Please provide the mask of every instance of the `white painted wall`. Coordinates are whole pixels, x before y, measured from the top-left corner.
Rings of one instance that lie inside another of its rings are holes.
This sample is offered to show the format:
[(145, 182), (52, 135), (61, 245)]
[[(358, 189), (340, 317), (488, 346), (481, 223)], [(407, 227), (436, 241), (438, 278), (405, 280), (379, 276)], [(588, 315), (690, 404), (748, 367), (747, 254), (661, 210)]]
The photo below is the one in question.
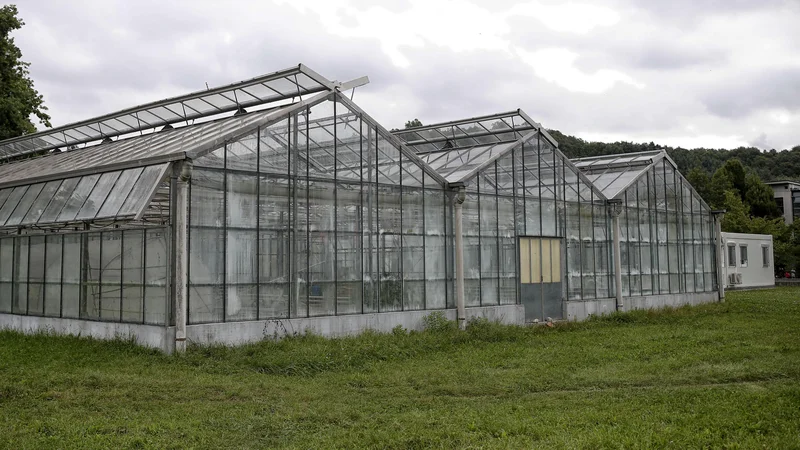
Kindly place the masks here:
[[(771, 235), (766, 235), (722, 232), (722, 239), (724, 258), (723, 257), (724, 266), (723, 271), (725, 275), (723, 281), (727, 289), (758, 287), (767, 287), (775, 285), (774, 268), (774, 254), (773, 239)], [(742, 284), (731, 284), (730, 274), (741, 274)], [(765, 246), (768, 250), (767, 261), (763, 260), (762, 250)], [(743, 261), (742, 247), (746, 247), (746, 261)], [(733, 248), (734, 261), (729, 257), (732, 255), (731, 245)]]

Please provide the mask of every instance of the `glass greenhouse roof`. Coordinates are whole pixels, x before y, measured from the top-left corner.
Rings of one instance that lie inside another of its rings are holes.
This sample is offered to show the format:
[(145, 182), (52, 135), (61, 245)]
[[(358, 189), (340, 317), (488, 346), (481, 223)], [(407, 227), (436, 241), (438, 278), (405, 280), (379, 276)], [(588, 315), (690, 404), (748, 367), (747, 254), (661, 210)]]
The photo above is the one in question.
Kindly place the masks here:
[(587, 158), (573, 159), (572, 161), (603, 194), (607, 198), (614, 198), (621, 194), (629, 186), (637, 180), (657, 162), (666, 157), (666, 153), (662, 151), (608, 155)]
[(60, 148), (64, 150), (76, 145), (97, 142), (114, 137), (136, 133), (178, 123), (188, 124), (197, 119), (235, 111), (259, 105), (269, 105), (323, 91), (331, 91), (341, 85), (325, 78), (301, 64), (295, 67), (225, 86), (196, 92), (135, 107), (87, 120), (0, 142), (0, 158), (7, 158)]
[(485, 145), (495, 144), (506, 141), (513, 141), (521, 138), (526, 134), (537, 130), (541, 127), (531, 120), (520, 110), (509, 112), (407, 129), (393, 131), (393, 134), (418, 154), (426, 153), (445, 149), (468, 148)]
[[(255, 112), (190, 126), (182, 127), (106, 143), (82, 149), (0, 165), (0, 187), (13, 186), (18, 184), (50, 180), (75, 175), (84, 175), (106, 170), (119, 169), (192, 158), (206, 151), (219, 146), (226, 140), (256, 129), (257, 127), (275, 120), (288, 112), (303, 107), (304, 101), (278, 108)], [(317, 94), (324, 97), (327, 93)]]
[(450, 183), (460, 182), (484, 165), (496, 159), (513, 147), (517, 145), (517, 141), (512, 141), (493, 144), (477, 145), (470, 147), (420, 154), (422, 160), (443, 176)]
[(159, 184), (166, 174), (170, 163), (162, 164), (70, 178), (6, 188), (0, 191), (0, 227), (11, 227), (65, 223), (103, 219), (139, 219), (155, 193)]

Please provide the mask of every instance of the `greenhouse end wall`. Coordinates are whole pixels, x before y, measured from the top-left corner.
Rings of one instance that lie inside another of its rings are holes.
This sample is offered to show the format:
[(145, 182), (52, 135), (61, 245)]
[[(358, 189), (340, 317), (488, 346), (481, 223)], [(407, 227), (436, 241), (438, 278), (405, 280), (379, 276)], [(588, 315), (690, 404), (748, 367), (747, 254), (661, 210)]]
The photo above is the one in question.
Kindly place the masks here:
[(451, 198), (440, 181), (422, 168), (413, 155), (404, 154), (389, 133), (337, 95), (229, 143), (195, 160), (190, 187), (188, 324), (196, 324), (443, 309), (453, 305), (450, 249), (452, 245)]

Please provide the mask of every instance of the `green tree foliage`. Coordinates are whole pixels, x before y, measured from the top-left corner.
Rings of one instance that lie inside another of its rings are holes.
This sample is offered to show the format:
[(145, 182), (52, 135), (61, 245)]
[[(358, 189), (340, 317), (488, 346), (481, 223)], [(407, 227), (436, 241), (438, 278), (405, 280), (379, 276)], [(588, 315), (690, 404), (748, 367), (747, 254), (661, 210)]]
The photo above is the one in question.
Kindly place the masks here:
[(736, 191), (732, 189), (724, 191), (724, 196), (723, 207), (726, 211), (722, 223), (722, 227), (723, 231), (738, 233), (749, 233), (751, 229), (750, 222), (751, 220), (748, 213), (747, 208)]
[(718, 169), (711, 178), (711, 182), (708, 191), (708, 197), (704, 198), (713, 208), (724, 208), (726, 200), (726, 193), (729, 191), (733, 191), (735, 195), (741, 197), (738, 191), (735, 190), (733, 182), (729, 173), (724, 170)]
[(0, 140), (36, 132), (35, 125), (30, 121), (31, 116), (36, 116), (41, 124), (50, 127), (49, 115), (44, 112), (48, 109), (44, 106), (43, 98), (34, 88), (33, 83), (29, 76), (28, 63), (21, 60), (22, 54), (10, 35), (12, 31), (20, 29), (25, 23), (17, 17), (18, 12), (16, 6), (12, 5), (0, 7)]
[(753, 216), (757, 217), (774, 218), (779, 217), (780, 213), (774, 198), (774, 193), (771, 187), (763, 183), (757, 175), (751, 173), (746, 176), (746, 185), (744, 199), (745, 202), (750, 205), (750, 212)]
[(743, 198), (746, 193), (747, 188), (746, 183), (746, 169), (738, 158), (733, 158), (726, 161), (717, 171), (725, 173), (731, 181), (733, 188), (737, 190), (739, 195)]
[(422, 127), (423, 125), (421, 121), (416, 118), (414, 119), (406, 122), (404, 128), (407, 129), (418, 127)]
[(697, 167), (693, 167), (689, 172), (686, 177), (688, 181), (699, 195), (704, 199), (708, 200), (710, 197), (711, 180), (709, 175), (704, 169)]

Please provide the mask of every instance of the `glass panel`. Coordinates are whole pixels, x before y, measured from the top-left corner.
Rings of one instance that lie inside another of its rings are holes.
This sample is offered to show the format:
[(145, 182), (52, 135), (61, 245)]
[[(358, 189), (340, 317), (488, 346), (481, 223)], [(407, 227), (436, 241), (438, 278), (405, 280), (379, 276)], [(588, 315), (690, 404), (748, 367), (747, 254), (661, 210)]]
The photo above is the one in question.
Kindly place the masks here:
[(229, 169), (243, 170), (255, 172), (258, 168), (257, 149), (257, 143), (256, 134), (253, 133), (227, 144), (226, 166)]
[(21, 222), (23, 217), (27, 214), (29, 210), (44, 186), (44, 183), (31, 185), (19, 202), (6, 222), (4, 226), (10, 226), (17, 225)]
[(69, 263), (63, 265), (62, 306), (62, 317), (78, 318), (80, 314), (79, 301), (80, 303), (80, 288), (82, 260), (81, 242), (85, 235), (73, 234), (63, 236), (64, 244), (63, 259)]
[(143, 280), (143, 264), (144, 232), (140, 230), (125, 231), (123, 242), (122, 263), (122, 321), (137, 322), (143, 322), (143, 290), (142, 286)]
[(168, 164), (161, 164), (163, 165), (151, 166), (145, 168), (134, 186), (131, 190), (125, 202), (116, 215), (120, 216), (135, 215), (142, 210), (150, 199), (148, 195), (161, 180), (161, 175)]
[(85, 254), (87, 258), (85, 267), (86, 277), (86, 282), (84, 288), (84, 296), (81, 306), (81, 318), (100, 319), (100, 287), (101, 259), (101, 233), (92, 233), (87, 235), (83, 235), (87, 246)]
[(209, 229), (191, 228), (190, 232), (189, 267), (189, 282), (191, 286), (189, 297), (189, 323), (218, 322), (223, 322), (223, 294), (215, 290), (201, 289), (200, 286), (222, 286), (224, 279), (224, 249), (225, 235), (222, 229)]
[(76, 220), (81, 220), (92, 219), (97, 213), (102, 206), (115, 183), (121, 172), (110, 172), (102, 175), (84, 204), (76, 216)]
[(28, 186), (18, 186), (13, 190), (6, 201), (0, 209), (0, 223), (5, 223), (8, 219), (16, 207), (28, 188)]
[(7, 188), (0, 190), (0, 206), (1, 208), (9, 196), (13, 191), (14, 188)]
[(49, 182), (44, 186), (39, 195), (33, 203), (21, 223), (22, 224), (29, 224), (36, 223), (49, 203), (53, 200), (55, 194), (62, 182), (62, 180), (58, 180)]
[(127, 198), (144, 169), (142, 168), (137, 168), (123, 171), (119, 177), (114, 187), (109, 194), (102, 207), (97, 214), (97, 218), (114, 217), (120, 208)]
[(28, 266), (29, 242), (28, 238), (24, 237), (16, 239), (12, 261), (16, 261), (14, 268), (15, 273), (14, 277), (15, 283), (15, 290), (14, 301), (12, 305), (12, 312), (19, 314), (27, 314), (27, 294)]
[(227, 292), (226, 321), (257, 319), (257, 315), (255, 282), (257, 282), (257, 255), (256, 251), (257, 239), (257, 231), (251, 231), (229, 230), (227, 237), (227, 251), (226, 280)]
[(0, 312), (11, 312), (13, 285), (12, 285), (14, 269), (14, 238), (0, 239)]
[(190, 223), (191, 226), (204, 226), (221, 227), (225, 224), (224, 211), (224, 177), (223, 173), (195, 169), (191, 181), (191, 187), (190, 212), (191, 210)]
[(42, 284), (44, 281), (45, 236), (35, 236), (30, 238), (29, 243), (29, 275), (28, 302), (28, 315), (42, 315), (44, 311), (43, 290)]
[(258, 189), (258, 177), (254, 175), (253, 176), (228, 173), (227, 178), (227, 219), (229, 227), (246, 228), (255, 228), (257, 223)]
[(46, 251), (45, 282), (48, 284), (45, 290), (45, 315), (52, 316), (59, 316), (61, 308), (61, 288), (60, 284), (61, 280), (62, 260), (62, 240), (63, 236), (57, 235), (55, 236), (47, 236), (46, 241)]
[(57, 221), (61, 222), (65, 222), (74, 220), (78, 212), (86, 201), (89, 195), (100, 177), (100, 175), (89, 175), (81, 178), (79, 183), (75, 188), (58, 217)]
[(120, 322), (121, 306), (121, 286), (122, 232), (104, 232), (102, 241), (101, 262), (101, 270), (100, 277), (101, 283), (100, 306), (100, 315), (103, 320)]
[(48, 223), (55, 222), (59, 214), (68, 200), (70, 199), (74, 190), (81, 178), (71, 178), (63, 181), (53, 196), (53, 197), (38, 220), (39, 223)]
[(169, 271), (168, 252), (169, 239), (167, 233), (163, 230), (150, 230), (146, 231), (145, 246), (145, 287), (144, 322), (146, 323), (163, 325), (167, 323), (168, 318), (167, 313), (167, 280)]

